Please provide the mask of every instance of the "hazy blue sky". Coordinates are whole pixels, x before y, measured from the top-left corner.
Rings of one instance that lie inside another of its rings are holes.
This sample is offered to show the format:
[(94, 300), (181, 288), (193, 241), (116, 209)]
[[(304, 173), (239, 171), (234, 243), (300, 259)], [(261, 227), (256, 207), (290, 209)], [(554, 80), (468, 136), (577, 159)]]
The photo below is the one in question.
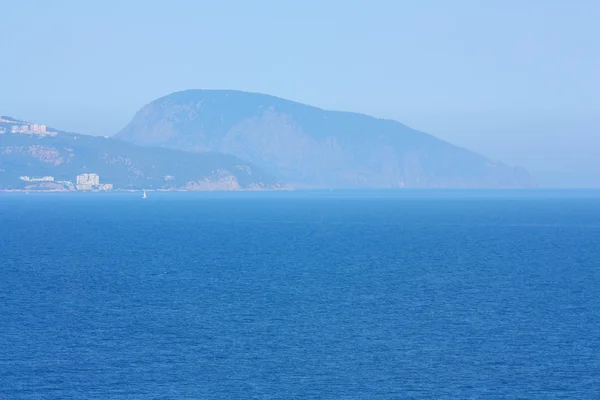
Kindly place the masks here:
[(0, 7), (0, 114), (40, 121), (65, 130), (106, 135), (118, 132), (141, 106), (162, 95), (189, 88), (227, 88), (267, 93), (330, 109), (356, 111), (394, 119), (506, 162), (522, 164), (534, 171), (600, 173), (600, 0), (368, 0), (259, 0), (219, 1), (177, 0), (115, 1), (5, 0)]

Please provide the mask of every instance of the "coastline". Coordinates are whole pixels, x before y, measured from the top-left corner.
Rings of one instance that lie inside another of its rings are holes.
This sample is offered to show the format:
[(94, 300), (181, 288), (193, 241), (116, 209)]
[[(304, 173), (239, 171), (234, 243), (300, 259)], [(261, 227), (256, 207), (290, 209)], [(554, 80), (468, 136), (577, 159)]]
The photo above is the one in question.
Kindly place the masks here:
[(255, 188), (241, 189), (201, 189), (197, 190), (183, 189), (116, 189), (108, 191), (98, 190), (68, 190), (48, 189), (44, 190), (28, 189), (0, 189), (0, 193), (61, 193), (65, 194), (70, 193), (72, 194), (77, 193), (85, 193), (89, 194), (92, 193), (96, 194), (101, 193), (141, 193), (145, 191), (148, 192), (159, 192), (163, 193), (170, 192), (188, 192), (192, 193), (205, 192), (262, 192), (285, 191), (293, 191), (298, 190), (292, 187), (287, 187), (285, 188), (265, 188), (259, 189)]

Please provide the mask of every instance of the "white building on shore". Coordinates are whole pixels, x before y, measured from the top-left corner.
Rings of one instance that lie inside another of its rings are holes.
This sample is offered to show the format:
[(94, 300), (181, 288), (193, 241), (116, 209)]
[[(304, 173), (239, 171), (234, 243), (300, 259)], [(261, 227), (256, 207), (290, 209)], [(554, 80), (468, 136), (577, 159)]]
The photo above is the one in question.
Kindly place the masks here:
[(113, 184), (100, 184), (100, 178), (98, 174), (92, 173), (85, 173), (83, 174), (77, 175), (76, 180), (76, 186), (77, 190), (83, 190), (81, 191), (92, 190), (113, 190)]
[(26, 176), (20, 176), (19, 178), (24, 181), (29, 182), (52, 182), (54, 181), (54, 177), (52, 176), (34, 177)]
[(10, 130), (11, 133), (15, 133), (30, 134), (42, 136), (56, 136), (57, 134), (56, 132), (52, 132), (48, 131), (46, 125), (33, 123), (34, 124), (13, 125)]

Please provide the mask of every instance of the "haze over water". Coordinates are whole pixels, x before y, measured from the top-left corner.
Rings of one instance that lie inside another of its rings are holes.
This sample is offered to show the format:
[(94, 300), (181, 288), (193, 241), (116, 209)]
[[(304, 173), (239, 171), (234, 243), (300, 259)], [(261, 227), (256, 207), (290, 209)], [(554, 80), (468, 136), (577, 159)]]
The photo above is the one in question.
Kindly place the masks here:
[(143, 201), (139, 194), (0, 194), (0, 399), (295, 398), (425, 398), (496, 398), (595, 399), (600, 397), (600, 268), (600, 192), (588, 191), (410, 191), (195, 194), (154, 193)]

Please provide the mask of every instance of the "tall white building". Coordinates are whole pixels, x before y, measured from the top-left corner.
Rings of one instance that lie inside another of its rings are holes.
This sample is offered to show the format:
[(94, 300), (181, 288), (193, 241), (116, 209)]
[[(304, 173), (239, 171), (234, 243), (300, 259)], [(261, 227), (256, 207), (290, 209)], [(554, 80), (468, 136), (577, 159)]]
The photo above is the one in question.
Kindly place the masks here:
[(76, 179), (77, 185), (99, 185), (99, 175), (98, 175), (94, 173), (90, 173), (88, 174), (87, 173), (83, 174), (77, 175)]
[(29, 125), (29, 129), (31, 132), (38, 133), (45, 133), (46, 131), (46, 126), (42, 124), (31, 124)]
[(11, 133), (25, 133), (40, 134), (44, 134), (48, 133), (46, 125), (40, 124), (31, 124), (27, 125), (15, 125), (11, 127)]

